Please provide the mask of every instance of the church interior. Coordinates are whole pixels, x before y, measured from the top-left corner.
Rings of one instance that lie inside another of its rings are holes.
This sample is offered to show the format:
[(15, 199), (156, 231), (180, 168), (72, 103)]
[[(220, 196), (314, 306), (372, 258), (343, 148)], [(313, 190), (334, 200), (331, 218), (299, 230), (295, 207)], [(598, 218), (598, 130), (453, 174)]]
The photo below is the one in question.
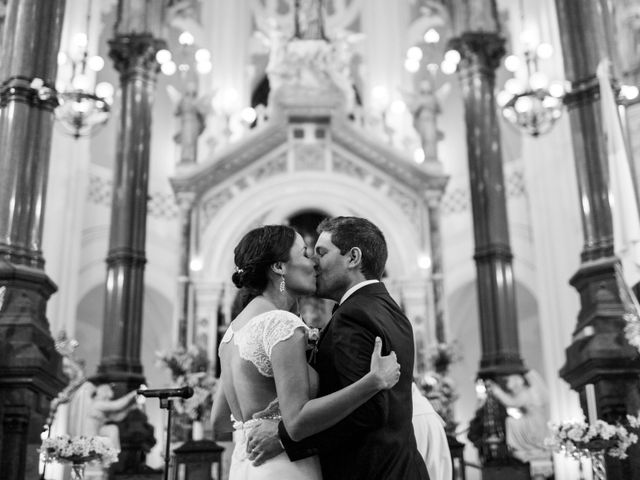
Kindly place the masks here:
[[(71, 478), (68, 465), (42, 462), (37, 451), (46, 437), (84, 434), (90, 421), (79, 397), (99, 398), (123, 415), (106, 418), (121, 448), (119, 462), (108, 469), (87, 471), (86, 478), (161, 478), (168, 464), (165, 446), (170, 429), (173, 449), (189, 439), (212, 442), (209, 413), (219, 371), (216, 347), (243, 299), (232, 281), (234, 247), (247, 231), (262, 224), (293, 225), (312, 246), (320, 220), (341, 215), (368, 218), (383, 231), (390, 250), (383, 281), (413, 325), (415, 344), (415, 382), (446, 422), (456, 479), (640, 479), (640, 448), (632, 441), (625, 459), (609, 455), (570, 455), (539, 445), (536, 451), (521, 438), (552, 433), (548, 423), (576, 422), (620, 424), (640, 412), (640, 224), (638, 188), (640, 181), (640, 0), (3, 0), (1, 12), (0, 165), (0, 478), (10, 480)], [(225, 452), (213, 450), (216, 465), (205, 472), (180, 468), (178, 449), (171, 455), (176, 479), (225, 479), (231, 440), (215, 439)], [(161, 401), (130, 394), (142, 384), (151, 389), (195, 387), (194, 400), (178, 400), (171, 430)], [(332, 302), (309, 298), (297, 310), (309, 325), (321, 328), (330, 320)], [(507, 400), (536, 389), (539, 411)]]

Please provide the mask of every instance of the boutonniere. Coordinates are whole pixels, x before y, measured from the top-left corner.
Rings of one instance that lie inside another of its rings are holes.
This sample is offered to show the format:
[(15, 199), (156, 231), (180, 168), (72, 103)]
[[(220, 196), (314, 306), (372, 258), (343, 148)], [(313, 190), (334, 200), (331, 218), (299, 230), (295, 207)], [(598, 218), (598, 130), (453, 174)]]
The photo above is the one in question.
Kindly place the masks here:
[(313, 327), (308, 329), (307, 338), (307, 343), (308, 349), (311, 349), (317, 346), (318, 341), (320, 336), (320, 329), (318, 328)]
[(313, 327), (308, 329), (307, 334), (307, 350), (310, 351), (309, 356), (309, 363), (314, 365), (318, 347), (318, 343), (320, 336), (320, 329)]

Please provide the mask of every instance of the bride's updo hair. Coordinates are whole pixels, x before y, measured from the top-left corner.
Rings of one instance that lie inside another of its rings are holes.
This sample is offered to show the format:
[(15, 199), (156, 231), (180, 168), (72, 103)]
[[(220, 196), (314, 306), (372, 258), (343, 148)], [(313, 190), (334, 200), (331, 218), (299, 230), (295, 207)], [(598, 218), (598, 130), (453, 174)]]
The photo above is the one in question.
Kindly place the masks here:
[(255, 294), (261, 294), (268, 285), (268, 272), (271, 265), (277, 262), (285, 262), (289, 260), (290, 252), (295, 240), (295, 229), (282, 225), (267, 225), (250, 230), (241, 240), (234, 250), (235, 271), (232, 275), (232, 281), (239, 288), (245, 288)]

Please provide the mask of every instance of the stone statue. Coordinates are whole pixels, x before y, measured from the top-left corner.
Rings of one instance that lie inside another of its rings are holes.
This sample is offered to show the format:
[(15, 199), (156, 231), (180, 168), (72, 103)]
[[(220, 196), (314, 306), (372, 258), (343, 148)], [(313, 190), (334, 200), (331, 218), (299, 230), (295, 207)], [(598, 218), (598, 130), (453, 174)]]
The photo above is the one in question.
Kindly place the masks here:
[(117, 399), (113, 399), (114, 392), (109, 384), (95, 385), (87, 380), (79, 389), (71, 401), (71, 408), (69, 422), (69, 435), (101, 436), (108, 438), (115, 449), (120, 451), (119, 431), (115, 422), (121, 421), (136, 404), (136, 390), (132, 391)]
[(440, 102), (431, 80), (425, 80), (420, 83), (418, 93), (405, 93), (406, 101), (413, 117), (413, 126), (420, 139), (421, 146), (423, 150), (426, 161), (437, 161), (437, 142), (442, 138), (442, 134), (437, 127), (437, 117), (441, 112)]
[(294, 36), (299, 39), (306, 40), (317, 40), (326, 39), (324, 29), (323, 0), (295, 0), (295, 32)]
[[(531, 464), (531, 474), (533, 479), (543, 479), (553, 474), (553, 469), (550, 451), (544, 446), (544, 440), (548, 433), (547, 425), (549, 418), (549, 405), (548, 392), (540, 375), (532, 369), (524, 374), (513, 374), (505, 376), (506, 389), (501, 388), (497, 383), (490, 380), (484, 380), (487, 388), (502, 404), (507, 410), (508, 415), (506, 419), (506, 441), (512, 455), (523, 462)], [(517, 410), (511, 414), (511, 409)]]
[(180, 119), (178, 132), (174, 135), (174, 140), (181, 145), (180, 162), (182, 164), (196, 163), (197, 159), (197, 149), (199, 137), (205, 129), (206, 125), (207, 105), (201, 98), (198, 98), (197, 86), (195, 82), (189, 82), (186, 87), (184, 93), (180, 96), (175, 89), (169, 91), (172, 98), (178, 98), (175, 116)]
[(355, 109), (355, 95), (351, 72), (352, 66), (353, 44), (361, 40), (362, 36), (345, 34), (339, 35), (333, 40), (319, 39), (304, 37), (288, 39), (282, 30), (276, 27), (271, 29), (267, 37), (270, 50), (269, 62), (266, 69), (272, 94), (284, 87), (290, 87), (294, 90), (303, 90), (306, 97), (318, 97), (324, 99), (337, 98), (336, 103), (340, 103), (348, 115)]

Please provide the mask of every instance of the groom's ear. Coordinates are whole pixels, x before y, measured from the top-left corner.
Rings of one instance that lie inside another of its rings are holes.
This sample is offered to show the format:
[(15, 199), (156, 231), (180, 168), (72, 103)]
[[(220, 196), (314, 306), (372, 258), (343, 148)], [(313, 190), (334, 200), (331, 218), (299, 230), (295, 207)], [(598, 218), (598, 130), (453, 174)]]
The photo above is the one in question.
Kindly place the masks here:
[(362, 262), (362, 253), (359, 247), (352, 247), (349, 252), (348, 257), (349, 261), (348, 266), (350, 268), (359, 268)]
[(283, 275), (284, 273), (284, 267), (283, 262), (277, 262), (272, 264), (271, 264), (270, 268), (275, 274), (279, 275)]

